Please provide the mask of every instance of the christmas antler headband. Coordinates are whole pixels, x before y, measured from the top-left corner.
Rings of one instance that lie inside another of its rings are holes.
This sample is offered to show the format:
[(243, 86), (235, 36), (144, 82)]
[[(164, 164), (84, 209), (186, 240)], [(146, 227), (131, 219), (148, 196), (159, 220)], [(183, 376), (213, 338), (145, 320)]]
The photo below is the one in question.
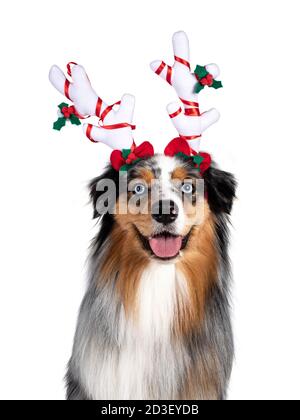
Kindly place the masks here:
[[(114, 149), (123, 148), (130, 148), (133, 141), (132, 130), (135, 128), (132, 123), (135, 105), (135, 98), (130, 95), (124, 95), (121, 101), (113, 105), (109, 106), (96, 94), (83, 67), (74, 63), (69, 63), (67, 66), (68, 74), (72, 80), (67, 79), (61, 69), (56, 66), (51, 67), (49, 77), (51, 82), (55, 88), (74, 104), (74, 106), (66, 109), (62, 108), (63, 103), (59, 107), (61, 111), (69, 111), (79, 119), (86, 119), (92, 116), (98, 117), (101, 125), (95, 126), (88, 124), (84, 124), (83, 128), (86, 135), (93, 143), (101, 142)], [(68, 113), (65, 113), (62, 118), (68, 119)], [(113, 109), (118, 105), (118, 110)]]
[[(81, 125), (81, 121), (90, 117), (99, 117), (99, 125), (84, 124), (83, 129), (87, 137), (94, 143), (101, 142), (112, 148), (111, 163), (114, 169), (118, 171), (128, 170), (132, 165), (141, 159), (149, 158), (154, 155), (154, 148), (149, 142), (145, 142), (138, 146), (134, 143), (132, 131), (136, 128), (132, 124), (135, 105), (135, 98), (130, 95), (124, 95), (120, 101), (112, 105), (107, 105), (95, 92), (83, 67), (72, 62), (67, 65), (67, 72), (70, 79), (66, 78), (62, 70), (56, 66), (51, 67), (49, 78), (53, 86), (71, 102), (71, 106), (65, 103), (59, 104), (59, 117), (52, 128), (59, 130), (69, 121), (76, 125)], [(180, 137), (169, 143), (165, 150), (166, 156), (179, 156), (192, 161), (202, 174), (208, 169), (211, 163), (210, 155), (199, 152), (202, 133), (219, 119), (219, 113), (214, 109), (201, 114), (199, 107), (198, 95), (206, 86), (218, 89), (223, 85), (215, 79), (219, 76), (219, 68), (214, 64), (196, 67), (195, 73), (191, 73), (189, 43), (187, 35), (183, 32), (176, 32), (173, 38), (175, 61), (173, 68), (160, 61), (151, 62), (151, 69), (168, 82), (175, 90), (184, 107), (184, 111), (177, 103), (170, 103), (167, 108), (170, 117)]]
[(180, 137), (188, 141), (192, 149), (198, 152), (200, 147), (200, 139), (204, 131), (219, 120), (220, 115), (217, 110), (213, 109), (202, 114), (200, 112), (198, 99), (199, 89), (199, 85), (203, 89), (205, 85), (209, 86), (218, 77), (220, 72), (217, 65), (211, 64), (204, 67), (197, 66), (196, 71), (200, 68), (204, 69), (202, 71), (206, 78), (201, 78), (195, 73), (191, 73), (189, 41), (187, 35), (183, 32), (176, 32), (173, 37), (173, 45), (175, 60), (174, 66), (170, 67), (162, 61), (153, 61), (150, 66), (155, 73), (159, 75), (173, 87), (184, 107), (184, 112), (179, 104), (175, 102), (168, 105), (167, 110), (172, 121)]

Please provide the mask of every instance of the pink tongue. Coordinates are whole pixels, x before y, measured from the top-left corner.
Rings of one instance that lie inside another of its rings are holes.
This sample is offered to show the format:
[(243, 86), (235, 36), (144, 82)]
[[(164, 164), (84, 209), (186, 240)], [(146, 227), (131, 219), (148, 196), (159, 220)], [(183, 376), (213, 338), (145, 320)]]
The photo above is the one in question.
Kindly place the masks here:
[(149, 240), (150, 245), (152, 250), (157, 257), (162, 258), (171, 258), (176, 256), (179, 252), (182, 246), (182, 238), (180, 237), (157, 237)]

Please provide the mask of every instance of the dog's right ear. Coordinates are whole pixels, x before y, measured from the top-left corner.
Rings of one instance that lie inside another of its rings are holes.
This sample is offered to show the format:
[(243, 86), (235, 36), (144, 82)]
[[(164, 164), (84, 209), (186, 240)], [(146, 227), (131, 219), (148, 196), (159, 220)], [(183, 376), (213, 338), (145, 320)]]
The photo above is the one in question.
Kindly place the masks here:
[[(98, 218), (102, 216), (106, 213), (113, 210), (117, 196), (119, 187), (119, 173), (109, 166), (102, 175), (93, 179), (89, 184), (90, 196), (94, 211), (94, 219)], [(107, 209), (104, 212), (104, 206)]]
[(235, 179), (233, 175), (227, 172), (225, 172), (214, 167), (210, 167), (204, 174), (204, 178), (208, 200), (209, 205), (212, 211), (217, 214), (220, 213), (230, 214), (232, 209), (233, 201), (236, 196), (236, 190), (237, 184)]

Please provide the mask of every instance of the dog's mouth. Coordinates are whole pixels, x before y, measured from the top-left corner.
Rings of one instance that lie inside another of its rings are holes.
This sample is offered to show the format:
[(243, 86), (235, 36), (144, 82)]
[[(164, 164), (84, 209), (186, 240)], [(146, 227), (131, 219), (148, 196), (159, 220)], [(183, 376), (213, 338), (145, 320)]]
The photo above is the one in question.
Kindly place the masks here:
[(185, 249), (188, 243), (191, 234), (191, 230), (188, 235), (184, 236), (174, 235), (168, 232), (164, 232), (160, 234), (149, 237), (149, 238), (142, 235), (140, 231), (136, 228), (138, 235), (145, 250), (151, 253), (151, 255), (161, 260), (170, 260), (175, 258), (179, 256), (180, 252)]

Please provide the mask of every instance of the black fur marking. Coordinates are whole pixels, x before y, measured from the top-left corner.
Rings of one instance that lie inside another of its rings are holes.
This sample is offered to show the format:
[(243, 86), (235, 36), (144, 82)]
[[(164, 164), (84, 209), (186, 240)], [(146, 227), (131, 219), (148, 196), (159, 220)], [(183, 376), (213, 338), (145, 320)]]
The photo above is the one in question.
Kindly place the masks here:
[(66, 399), (69, 400), (81, 400), (79, 401), (85, 400), (89, 400), (84, 391), (81, 387), (79, 383), (79, 381), (76, 381), (73, 376), (70, 369), (69, 370), (65, 378), (66, 380), (66, 388), (67, 390), (66, 395)]
[(108, 179), (114, 181), (115, 184), (117, 188), (117, 194), (118, 196), (119, 184), (119, 173), (109, 166), (102, 175), (92, 180), (89, 185), (90, 193), (90, 197), (93, 204), (94, 210), (94, 218), (99, 218), (101, 215), (98, 213), (97, 208), (97, 202), (103, 193), (104, 192), (98, 191), (97, 190), (97, 184), (103, 180)]
[(233, 175), (227, 172), (225, 172), (213, 167), (212, 167), (205, 172), (204, 177), (205, 185), (208, 198), (208, 202), (212, 212), (216, 214), (224, 213), (229, 214), (231, 213), (234, 197), (235, 199), (236, 182)]
[(103, 192), (97, 191), (97, 187), (98, 183), (105, 179), (109, 179), (115, 182), (117, 195), (118, 195), (119, 191), (119, 173), (112, 168), (113, 167), (108, 167), (104, 173), (100, 176), (92, 180), (89, 185), (90, 193), (90, 197), (93, 205), (94, 211), (94, 219), (98, 219), (102, 217), (100, 230), (98, 234), (94, 239), (92, 244), (93, 254), (97, 255), (106, 239), (110, 234), (112, 230), (114, 223), (114, 219), (113, 215), (108, 212), (103, 216), (98, 213), (97, 208), (97, 203)]

